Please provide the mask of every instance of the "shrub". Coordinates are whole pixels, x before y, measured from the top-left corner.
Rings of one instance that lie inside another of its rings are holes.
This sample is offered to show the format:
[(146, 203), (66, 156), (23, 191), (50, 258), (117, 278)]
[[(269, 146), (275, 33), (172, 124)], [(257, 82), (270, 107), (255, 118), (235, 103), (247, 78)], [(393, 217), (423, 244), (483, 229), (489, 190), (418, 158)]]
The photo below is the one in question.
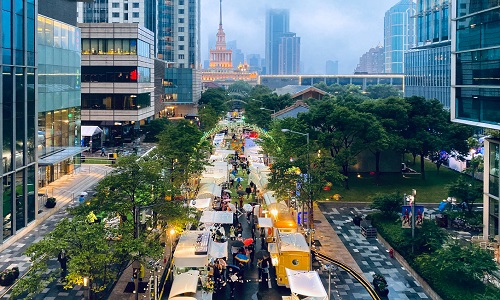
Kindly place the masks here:
[(55, 207), (56, 203), (56, 198), (52, 197), (49, 198), (48, 197), (45, 205), (47, 208), (51, 208)]
[(380, 210), (382, 214), (386, 215), (390, 215), (398, 213), (401, 209), (402, 203), (402, 196), (397, 192), (387, 194), (377, 194), (373, 197), (373, 201), (370, 207)]

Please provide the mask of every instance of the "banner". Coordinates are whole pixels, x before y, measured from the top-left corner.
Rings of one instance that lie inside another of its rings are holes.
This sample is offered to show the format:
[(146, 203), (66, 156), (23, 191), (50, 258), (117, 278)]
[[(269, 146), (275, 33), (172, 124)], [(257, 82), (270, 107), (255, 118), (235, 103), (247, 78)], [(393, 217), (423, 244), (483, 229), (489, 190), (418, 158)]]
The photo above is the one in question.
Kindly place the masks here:
[[(402, 228), (411, 228), (412, 212), (412, 206), (410, 205), (405, 205), (403, 206), (402, 207)], [(414, 209), (415, 213), (415, 225), (416, 227), (420, 227), (423, 223), (424, 215), (424, 210), (425, 210), (424, 206), (417, 205)]]

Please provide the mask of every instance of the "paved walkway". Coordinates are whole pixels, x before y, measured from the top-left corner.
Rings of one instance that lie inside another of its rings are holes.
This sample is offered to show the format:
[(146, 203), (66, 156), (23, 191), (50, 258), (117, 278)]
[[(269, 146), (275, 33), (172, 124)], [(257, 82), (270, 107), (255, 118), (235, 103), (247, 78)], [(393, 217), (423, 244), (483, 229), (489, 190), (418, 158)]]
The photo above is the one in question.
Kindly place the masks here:
[[(101, 165), (84, 165), (74, 174), (65, 176), (59, 180), (50, 184), (46, 189), (48, 195), (57, 199), (57, 204), (55, 208), (50, 209), (40, 206), (41, 211), (38, 216), (38, 219), (31, 224), (21, 232), (0, 246), (0, 270), (17, 266), (19, 267), (21, 276), (30, 268), (31, 264), (28, 257), (23, 254), (28, 246), (42, 239), (44, 235), (53, 230), (58, 222), (63, 218), (67, 216), (66, 207), (77, 205), (78, 201), (78, 197), (82, 192), (86, 192), (91, 196), (93, 189), (98, 182), (112, 170), (112, 167)], [(81, 286), (77, 286), (70, 290), (64, 290), (60, 284), (52, 283), (35, 299), (79, 299), (83, 298), (83, 291)], [(0, 286), (0, 299), (6, 299), (10, 296), (9, 287)], [(50, 270), (59, 269), (59, 263), (55, 259), (49, 263)], [(45, 192), (41, 188), (40, 193)]]
[[(330, 225), (337, 233), (339, 239), (347, 248), (353, 259), (357, 262), (365, 278), (371, 282), (373, 273), (380, 273), (384, 275), (388, 282), (390, 292), (387, 299), (403, 300), (404, 299), (430, 299), (423, 289), (408, 272), (397, 260), (389, 258), (388, 251), (376, 238), (369, 239), (365, 238), (360, 232), (360, 228), (352, 223), (352, 217), (357, 214), (366, 215), (374, 211), (363, 206), (349, 207), (344, 203), (324, 202), (318, 205)], [(335, 299), (369, 299), (368, 293), (359, 293), (359, 283), (342, 280), (342, 272), (336, 271), (336, 278), (332, 278), (332, 290), (335, 289)], [(338, 258), (334, 250), (328, 252), (324, 247), (321, 251)]]

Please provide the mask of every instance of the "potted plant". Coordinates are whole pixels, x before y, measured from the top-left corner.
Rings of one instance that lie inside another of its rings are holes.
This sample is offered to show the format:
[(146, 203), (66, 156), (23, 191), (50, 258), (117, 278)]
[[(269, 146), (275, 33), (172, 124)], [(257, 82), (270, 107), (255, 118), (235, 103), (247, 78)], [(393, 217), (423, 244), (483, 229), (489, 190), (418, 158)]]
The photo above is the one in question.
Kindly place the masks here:
[(20, 274), (19, 267), (15, 266), (17, 267), (13, 267), (12, 270), (14, 277), (14, 279), (17, 279), (18, 278)]
[(202, 298), (203, 300), (212, 298), (211, 295), (214, 291), (215, 287), (215, 283), (213, 279), (210, 277), (206, 277), (206, 279), (202, 280)]
[(387, 281), (383, 275), (379, 273), (375, 273), (373, 276), (373, 283), (372, 281), (375, 291), (381, 296), (387, 296), (389, 292), (388, 287)]
[(14, 273), (12, 269), (6, 269), (0, 273), (0, 285), (3, 286), (9, 286), (15, 281), (15, 277)]
[(56, 198), (52, 197), (48, 197), (46, 202), (45, 207), (50, 208), (52, 208), (56, 206)]

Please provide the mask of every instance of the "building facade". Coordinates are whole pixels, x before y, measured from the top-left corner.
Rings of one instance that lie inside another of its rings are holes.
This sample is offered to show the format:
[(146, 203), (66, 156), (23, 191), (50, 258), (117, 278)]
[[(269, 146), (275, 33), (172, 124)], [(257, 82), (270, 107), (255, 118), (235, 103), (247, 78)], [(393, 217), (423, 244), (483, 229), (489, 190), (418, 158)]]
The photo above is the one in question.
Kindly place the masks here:
[(385, 54), (384, 47), (378, 45), (362, 55), (360, 58), (359, 63), (353, 73), (368, 74), (380, 74), (384, 73), (385, 69)]
[(417, 21), (417, 46), (411, 49), (405, 53), (405, 96), (420, 96), (430, 99), (436, 99), (440, 101), (446, 109), (450, 109), (451, 71), (451, 35), (449, 34), (451, 21), (451, 16), (449, 12), (450, 6), (450, 0), (439, 0), (435, 1), (417, 0), (417, 11), (415, 17)]
[[(500, 81), (498, 77), (500, 70), (500, 22), (497, 17), (500, 12), (500, 3), (496, 1), (479, 0), (475, 1), (467, 0), (452, 0), (452, 41), (451, 48), (452, 54), (451, 109), (451, 121), (469, 125), (500, 130)], [(491, 138), (484, 141), (484, 155), (483, 232), (484, 238), (494, 238), (499, 239), (500, 217), (500, 140)]]
[(104, 144), (112, 146), (132, 141), (138, 137), (137, 132), (141, 125), (149, 121), (154, 115), (154, 34), (147, 29), (137, 24), (80, 23), (82, 38), (82, 79), (81, 114), (82, 124), (86, 126), (99, 126), (104, 132)]
[(2, 11), (0, 27), (2, 38), (0, 57), (0, 93), (1, 111), (0, 128), (2, 155), (3, 161), (0, 171), (2, 179), (0, 192), (2, 201), (0, 208), (0, 244), (10, 238), (36, 219), (37, 205), (35, 197), (37, 193), (36, 175), (37, 171), (36, 154), (36, 103), (37, 81), (35, 34), (36, 14), (37, 9), (35, 0), (20, 0), (18, 1), (2, 1)]
[(266, 12), (266, 21), (265, 44), (266, 72), (266, 74), (270, 75), (274, 75), (279, 74), (279, 47), (281, 40), (282, 34), (289, 32), (289, 10), (281, 10), (271, 9)]
[(415, 46), (415, 29), (416, 25), (415, 18), (411, 17), (415, 14), (415, 3), (411, 0), (401, 0), (387, 11), (384, 18), (384, 39), (385, 61), (385, 73), (391, 73), (400, 74), (404, 73), (404, 52)]
[(290, 32), (286, 32), (281, 36), (279, 46), (279, 66), (278, 73), (281, 75), (296, 75), (300, 74), (300, 63), (300, 37), (297, 37), (295, 33)]
[(278, 88), (282, 88), (288, 85), (302, 85), (311, 86), (323, 82), (328, 85), (336, 84), (345, 85), (349, 85), (351, 84), (359, 86), (363, 90), (365, 90), (367, 86), (373, 85), (384, 84), (392, 85), (404, 92), (404, 74), (356, 74), (354, 75), (259, 75), (257, 84), (265, 85), (266, 86), (273, 90)]

